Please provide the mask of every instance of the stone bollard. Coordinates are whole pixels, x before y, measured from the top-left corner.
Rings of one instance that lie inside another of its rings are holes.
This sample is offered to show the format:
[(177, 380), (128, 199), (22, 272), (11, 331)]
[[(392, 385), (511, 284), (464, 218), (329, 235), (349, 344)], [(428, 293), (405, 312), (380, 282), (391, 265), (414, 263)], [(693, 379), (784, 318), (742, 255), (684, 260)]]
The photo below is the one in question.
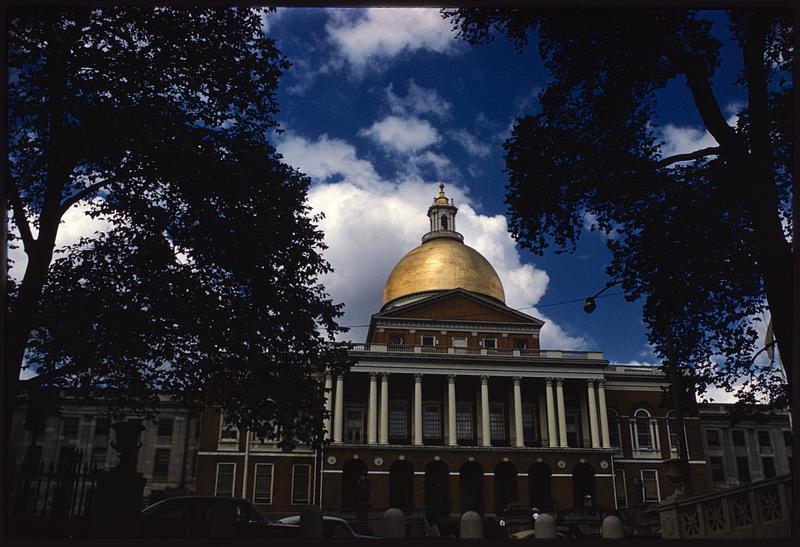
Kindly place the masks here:
[(232, 502), (225, 500), (215, 502), (210, 511), (209, 528), (209, 538), (219, 539), (224, 538), (228, 539), (236, 537), (236, 510)]
[(460, 539), (483, 539), (483, 523), (480, 515), (474, 511), (468, 511), (463, 513), (460, 520)]
[(398, 508), (391, 507), (385, 511), (383, 519), (383, 538), (400, 539), (404, 539), (406, 536), (406, 529), (405, 514)]
[(622, 520), (618, 517), (613, 515), (609, 515), (602, 521), (602, 537), (606, 539), (620, 539), (624, 538), (623, 527)]
[(300, 515), (299, 524), (298, 537), (303, 538), (323, 538), (323, 516), (321, 510), (315, 506), (307, 506)]
[(535, 539), (551, 539), (556, 538), (556, 519), (550, 514), (545, 513), (540, 515), (535, 522)]

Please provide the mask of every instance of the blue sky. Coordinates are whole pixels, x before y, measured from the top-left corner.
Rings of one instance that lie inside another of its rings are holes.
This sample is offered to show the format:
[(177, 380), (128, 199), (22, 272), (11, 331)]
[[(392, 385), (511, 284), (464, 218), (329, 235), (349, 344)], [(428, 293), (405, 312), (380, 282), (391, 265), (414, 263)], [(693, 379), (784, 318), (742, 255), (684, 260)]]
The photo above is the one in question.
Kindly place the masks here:
[[(473, 47), (457, 39), (436, 9), (348, 9), (282, 8), (263, 17), (263, 28), (293, 65), (279, 84), (280, 123), (284, 132), (272, 138), (285, 161), (309, 175), (313, 182), (308, 202), (314, 213), (325, 213), (320, 223), (328, 246), (326, 256), (336, 271), (322, 279), (335, 301), (346, 304), (343, 325), (354, 326), (344, 338), (363, 342), (371, 315), (380, 308), (384, 282), (399, 258), (418, 245), (429, 224), (425, 213), (441, 181), (459, 208), (457, 228), (465, 237), (465, 243), (477, 249), (493, 264), (504, 285), (507, 304), (546, 321), (541, 337), (541, 346), (550, 349), (590, 349), (600, 351), (613, 363), (658, 363), (648, 346), (639, 302), (629, 303), (612, 287), (592, 315), (584, 314), (581, 301), (559, 305), (550, 304), (585, 298), (601, 289), (607, 280), (604, 270), (609, 258), (603, 233), (589, 231), (590, 217), (575, 254), (557, 254), (551, 249), (540, 258), (516, 247), (507, 231), (502, 143), (509, 135), (516, 117), (538, 110), (537, 95), (549, 78), (532, 42), (521, 55), (501, 36), (488, 45)], [(658, 96), (657, 128), (662, 135), (664, 156), (715, 145), (703, 127), (682, 79), (675, 79)], [(714, 21), (714, 33), (723, 42), (722, 63), (715, 76), (714, 89), (731, 123), (746, 97), (734, 83), (741, 68), (740, 52), (728, 35), (725, 15), (718, 12), (703, 12)], [(108, 229), (106, 221), (85, 216), (85, 203), (66, 211), (56, 246), (70, 245), (89, 232)], [(27, 260), (19, 248), (10, 254), (16, 262), (12, 275), (20, 275)]]
[[(506, 229), (502, 143), (509, 135), (515, 117), (538, 109), (537, 95), (549, 78), (532, 42), (521, 55), (501, 36), (488, 45), (472, 47), (457, 39), (436, 9), (282, 9), (265, 17), (265, 31), (294, 65), (279, 86), (280, 122), (285, 132), (274, 140), (285, 160), (308, 174), (314, 182), (308, 200), (314, 211), (326, 214), (321, 224), (329, 247), (326, 256), (337, 271), (323, 280), (334, 298), (346, 304), (345, 325), (365, 325), (381, 305), (382, 287), (394, 263), (417, 244), (427, 228), (426, 210), (441, 180), (459, 207), (458, 230), (464, 234), (466, 243), (482, 252), (496, 268), (505, 287), (508, 304), (547, 321), (541, 345), (554, 349), (595, 349), (617, 363), (656, 363), (646, 340), (640, 302), (627, 303), (620, 294), (601, 299), (593, 315), (583, 313), (581, 302), (552, 306), (548, 304), (587, 297), (601, 289), (607, 279), (604, 270), (609, 258), (602, 233), (585, 231), (574, 254), (547, 252), (542, 258), (516, 248)], [(662, 135), (664, 156), (715, 144), (703, 128), (683, 80), (674, 80), (658, 95), (658, 128)], [(722, 13), (706, 12), (714, 22), (714, 33), (723, 41), (722, 64), (714, 79), (715, 93), (732, 121), (746, 95), (734, 83), (741, 66), (738, 47), (728, 39), (726, 19)], [(362, 342), (367, 329), (354, 327), (346, 338)]]

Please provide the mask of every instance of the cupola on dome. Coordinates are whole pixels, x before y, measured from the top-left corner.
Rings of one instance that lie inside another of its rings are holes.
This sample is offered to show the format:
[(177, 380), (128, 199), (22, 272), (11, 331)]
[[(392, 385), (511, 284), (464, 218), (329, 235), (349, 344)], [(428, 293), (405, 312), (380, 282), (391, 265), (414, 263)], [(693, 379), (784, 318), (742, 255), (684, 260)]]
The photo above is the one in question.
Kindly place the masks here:
[(439, 184), (440, 192), (428, 210), (431, 230), (423, 236), (421, 245), (408, 252), (396, 265), (389, 276), (384, 288), (383, 305), (385, 309), (420, 298), (430, 293), (458, 288), (488, 296), (505, 304), (505, 295), (500, 279), (491, 264), (476, 250), (463, 243), (463, 236), (455, 230), (455, 220), (457, 209), (444, 193), (444, 184)]

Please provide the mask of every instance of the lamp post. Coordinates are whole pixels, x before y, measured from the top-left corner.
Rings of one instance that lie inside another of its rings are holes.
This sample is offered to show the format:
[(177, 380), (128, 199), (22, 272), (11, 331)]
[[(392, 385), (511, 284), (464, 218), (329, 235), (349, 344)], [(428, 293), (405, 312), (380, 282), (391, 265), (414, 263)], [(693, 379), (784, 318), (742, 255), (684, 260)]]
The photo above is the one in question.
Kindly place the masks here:
[[(675, 415), (678, 443), (677, 458), (672, 458), (667, 461), (667, 475), (675, 487), (674, 497), (678, 497), (691, 493), (688, 464), (688, 451), (684, 434), (684, 398), (686, 394), (675, 355), (669, 321), (670, 314), (666, 308), (667, 304), (662, 302), (658, 309), (657, 322), (657, 327), (664, 338), (665, 344), (666, 361), (664, 366), (670, 381), (672, 404), (672, 409)], [(583, 308), (586, 313), (591, 313), (597, 308), (596, 299), (609, 288), (620, 283), (619, 279), (607, 282), (605, 287), (594, 295), (586, 298)]]

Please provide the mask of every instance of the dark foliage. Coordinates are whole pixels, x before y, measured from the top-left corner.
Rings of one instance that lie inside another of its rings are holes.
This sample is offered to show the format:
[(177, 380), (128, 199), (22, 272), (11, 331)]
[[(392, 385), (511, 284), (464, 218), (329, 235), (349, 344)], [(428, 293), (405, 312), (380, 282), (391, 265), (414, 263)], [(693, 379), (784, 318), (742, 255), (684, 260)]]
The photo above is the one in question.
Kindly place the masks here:
[[(10, 287), (7, 381), (15, 385), (22, 359), (39, 375), (21, 385), (66, 387), (117, 399), (122, 406), (142, 407), (159, 392), (224, 407), (226, 417), (264, 437), (281, 436), (286, 444), (319, 442), (325, 398), (317, 378), (326, 366), (336, 373), (348, 368), (346, 353), (332, 344), (342, 306), (332, 303), (317, 278), (331, 268), (321, 255), (323, 236), (305, 204), (310, 179), (282, 163), (267, 137), (276, 127), (275, 92), (279, 77), (290, 66), (262, 31), (259, 10), (130, 7), (93, 9), (18, 9), (9, 16), (9, 120), (10, 172), (7, 204), (28, 259), (23, 279)], [(53, 256), (55, 239), (63, 213), (76, 203), (111, 225), (107, 232), (88, 237)], [(30, 234), (27, 217), (39, 231), (36, 239)]]
[[(741, 47), (745, 67), (738, 82), (748, 93), (748, 105), (738, 112), (738, 124), (732, 128), (724, 118), (709, 82), (719, 64), (719, 43), (711, 34), (711, 22), (693, 11), (682, 9), (476, 9), (442, 10), (460, 36), (472, 44), (484, 43), (501, 33), (522, 50), (534, 34), (551, 78), (539, 96), (540, 112), (519, 118), (505, 146), (509, 183), (507, 197), (512, 234), (522, 246), (540, 255), (553, 242), (558, 252), (574, 250), (588, 213), (596, 220), (596, 227), (608, 234), (612, 260), (606, 269), (612, 280), (620, 282), (629, 300), (644, 297), (644, 317), (655, 352), (666, 361), (670, 352), (675, 366), (692, 372), (699, 392), (711, 383), (729, 388), (743, 377), (748, 383), (737, 393), (744, 402), (766, 395), (777, 405), (785, 405), (790, 389), (774, 371), (754, 363), (753, 357), (762, 345), (752, 324), (769, 308), (780, 350), (791, 382), (793, 310), (791, 228), (793, 115), (791, 73), (793, 29), (789, 10), (741, 10), (729, 12), (730, 32)], [(655, 111), (657, 92), (674, 78), (686, 83), (693, 101), (685, 106), (696, 110), (719, 146), (667, 158), (661, 156)]]

